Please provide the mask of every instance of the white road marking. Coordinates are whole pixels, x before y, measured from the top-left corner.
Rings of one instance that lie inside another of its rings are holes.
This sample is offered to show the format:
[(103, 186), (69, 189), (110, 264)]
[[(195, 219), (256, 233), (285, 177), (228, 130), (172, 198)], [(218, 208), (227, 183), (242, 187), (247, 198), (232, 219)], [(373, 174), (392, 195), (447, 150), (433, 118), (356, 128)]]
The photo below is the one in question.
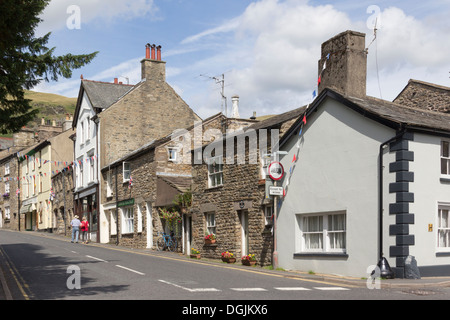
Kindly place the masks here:
[(140, 275), (145, 275), (145, 273), (140, 272), (126, 267), (119, 265), (117, 265), (115, 266), (123, 269), (136, 273)]
[(180, 285), (163, 280), (157, 280), (159, 281), (173, 286), (191, 292), (214, 292), (221, 291), (215, 288), (199, 288), (193, 289), (184, 287)]
[(108, 261), (98, 258), (92, 256), (86, 255), (86, 257), (97, 260), (99, 261), (108, 263)]
[(309, 291), (312, 289), (301, 287), (275, 287), (274, 289), (282, 291)]
[(252, 291), (267, 291), (266, 289), (262, 288), (230, 288), (231, 290), (238, 291), (243, 291), (247, 292)]
[(314, 287), (314, 289), (326, 291), (332, 291), (347, 290), (351, 290), (347, 288), (337, 287)]

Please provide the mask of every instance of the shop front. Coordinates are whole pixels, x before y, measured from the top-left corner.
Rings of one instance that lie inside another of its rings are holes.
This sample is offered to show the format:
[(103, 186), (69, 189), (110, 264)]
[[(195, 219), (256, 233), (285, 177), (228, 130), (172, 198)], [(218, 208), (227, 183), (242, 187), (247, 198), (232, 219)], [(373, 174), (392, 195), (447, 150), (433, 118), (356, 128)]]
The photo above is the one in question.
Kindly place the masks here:
[(85, 216), (89, 224), (89, 231), (88, 233), (89, 241), (94, 242), (98, 242), (100, 238), (99, 235), (98, 212), (98, 192), (97, 185), (79, 192), (74, 194), (74, 214), (78, 216), (81, 221)]

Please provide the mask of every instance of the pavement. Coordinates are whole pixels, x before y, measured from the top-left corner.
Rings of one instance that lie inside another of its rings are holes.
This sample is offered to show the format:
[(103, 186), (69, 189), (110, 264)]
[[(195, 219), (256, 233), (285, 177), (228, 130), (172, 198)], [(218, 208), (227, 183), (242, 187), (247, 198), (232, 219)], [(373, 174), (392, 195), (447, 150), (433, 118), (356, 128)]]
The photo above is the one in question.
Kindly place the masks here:
[[(229, 264), (228, 267), (235, 268), (252, 268), (256, 272), (276, 274), (288, 278), (304, 279), (310, 281), (318, 280), (316, 281), (326, 282), (338, 285), (344, 285), (363, 288), (372, 288), (387, 289), (394, 289), (423, 290), (442, 287), (450, 287), (450, 276), (446, 277), (422, 277), (418, 279), (379, 279), (374, 282), (364, 278), (360, 278), (327, 274), (320, 274), (291, 270), (271, 270), (267, 268), (256, 266), (251, 267), (243, 266), (239, 263)], [(112, 244), (89, 243), (88, 245), (108, 248), (112, 250), (118, 250), (150, 255), (166, 257), (172, 259), (189, 260), (190, 257), (180, 253), (163, 251), (164, 252), (157, 251), (150, 249), (141, 249), (129, 248)], [(7, 284), (7, 280), (11, 275), (8, 269), (8, 264), (0, 249), (0, 300), (13, 300)], [(70, 238), (60, 235), (47, 233), (31, 232), (37, 236), (49, 237), (66, 241), (70, 241)], [(196, 262), (208, 264), (224, 263), (218, 259), (208, 259), (202, 258)]]

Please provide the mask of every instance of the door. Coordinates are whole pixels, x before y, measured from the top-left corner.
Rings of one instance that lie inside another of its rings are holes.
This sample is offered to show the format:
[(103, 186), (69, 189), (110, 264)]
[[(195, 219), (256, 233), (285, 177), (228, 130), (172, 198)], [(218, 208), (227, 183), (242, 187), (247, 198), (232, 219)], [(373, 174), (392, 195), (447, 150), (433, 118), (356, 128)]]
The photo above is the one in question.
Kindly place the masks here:
[(243, 210), (239, 211), (239, 216), (241, 227), (241, 256), (247, 255), (248, 253), (248, 210)]
[(149, 248), (149, 249), (153, 247), (153, 232), (152, 213), (152, 209), (151, 204), (148, 203), (147, 202), (145, 207), (146, 209), (146, 222), (147, 242), (147, 248)]

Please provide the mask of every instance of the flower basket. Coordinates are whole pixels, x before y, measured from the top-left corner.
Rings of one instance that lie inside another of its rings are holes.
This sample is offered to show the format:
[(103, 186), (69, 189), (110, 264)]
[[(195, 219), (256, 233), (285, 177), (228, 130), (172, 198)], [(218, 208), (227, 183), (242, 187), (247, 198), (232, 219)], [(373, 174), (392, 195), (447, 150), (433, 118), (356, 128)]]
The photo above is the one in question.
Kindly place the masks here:
[(210, 234), (206, 236), (205, 235), (204, 242), (205, 240), (205, 244), (212, 244), (216, 242), (216, 236), (214, 234)]
[(222, 253), (222, 261), (228, 263), (235, 263), (236, 261), (236, 257), (235, 259), (234, 254), (227, 251)]
[(250, 255), (243, 256), (241, 259), (241, 261), (242, 265), (251, 266), (255, 265), (257, 261), (256, 262), (256, 258), (254, 254), (248, 254)]
[(201, 259), (201, 255), (199, 251), (193, 248), (191, 248), (191, 251), (190, 258), (195, 259)]

